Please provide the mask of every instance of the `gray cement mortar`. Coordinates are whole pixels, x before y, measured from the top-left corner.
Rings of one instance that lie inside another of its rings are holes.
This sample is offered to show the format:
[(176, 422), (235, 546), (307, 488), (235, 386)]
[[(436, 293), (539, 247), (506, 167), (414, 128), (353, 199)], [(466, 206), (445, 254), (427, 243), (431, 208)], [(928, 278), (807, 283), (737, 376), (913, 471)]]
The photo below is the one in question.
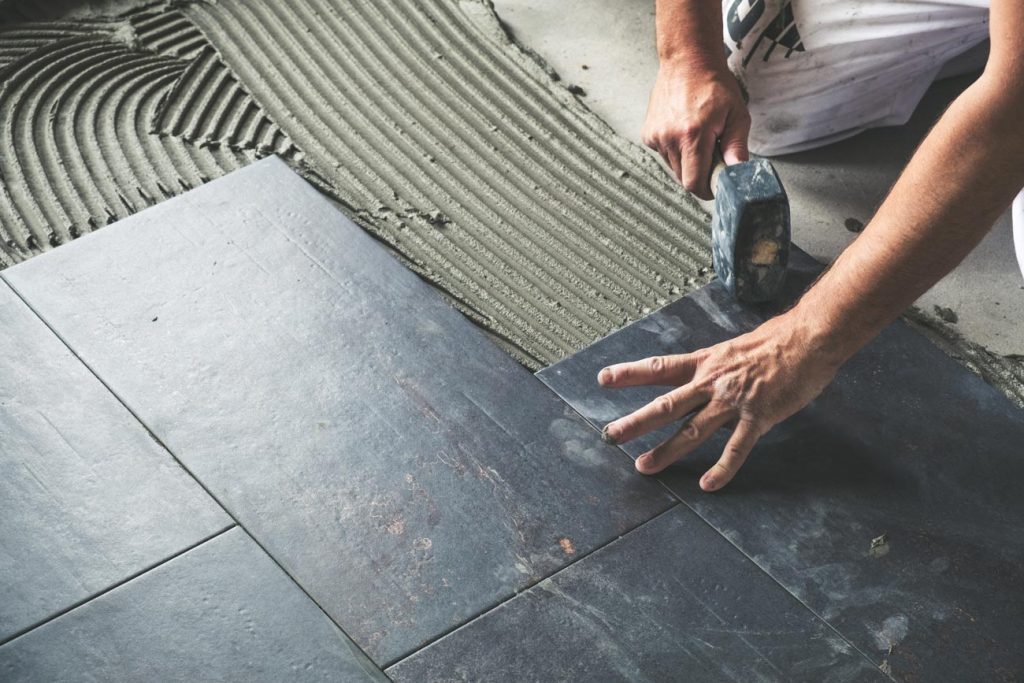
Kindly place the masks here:
[[(294, 3), (89, 1), (44, 4), (7, 0), (0, 5), (0, 162), (6, 185), (0, 195), (0, 266), (17, 262), (276, 151), (531, 369), (547, 365), (708, 280), (708, 209), (680, 190), (636, 140), (656, 66), (653, 44), (653, 2), (634, 0), (497, 0), (428, 0), (403, 13), (381, 3), (355, 2), (341, 12), (334, 1), (310, 0)], [(866, 220), (928, 126), (963, 80), (937, 85), (908, 127), (869, 132), (852, 141), (777, 162), (792, 199), (796, 242), (827, 262), (853, 237), (844, 224)], [(919, 316), (953, 353), (1020, 402), (1019, 325), (1021, 281), (1012, 263), (1008, 222), (1004, 219), (970, 259), (918, 302), (927, 313), (937, 304), (955, 311), (958, 325), (936, 325), (928, 314)], [(83, 125), (100, 132), (100, 139), (88, 140)], [(105, 87), (104, 105), (92, 94)]]

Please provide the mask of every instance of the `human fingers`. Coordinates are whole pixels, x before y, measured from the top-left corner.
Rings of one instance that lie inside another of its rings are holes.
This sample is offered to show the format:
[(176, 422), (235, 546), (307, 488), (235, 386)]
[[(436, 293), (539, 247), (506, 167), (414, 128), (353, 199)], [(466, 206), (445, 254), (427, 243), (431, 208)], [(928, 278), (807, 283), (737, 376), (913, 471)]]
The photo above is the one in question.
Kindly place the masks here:
[(700, 485), (703, 490), (709, 492), (719, 490), (731, 481), (748, 456), (760, 437), (761, 432), (753, 422), (742, 418), (737, 424), (720, 458), (703, 476), (700, 481)]
[(751, 124), (751, 119), (745, 107), (731, 111), (727, 119), (725, 127), (720, 137), (720, 144), (724, 161), (728, 166), (749, 160), (748, 142)]
[(643, 144), (660, 155), (666, 164), (671, 170), (674, 176), (678, 180), (680, 176), (679, 159), (678, 149), (676, 145), (664, 143), (663, 133), (645, 130), (642, 135), (642, 140)]
[(709, 200), (713, 198), (710, 188), (709, 181), (712, 159), (716, 141), (716, 135), (711, 126), (705, 125), (698, 127), (689, 127), (685, 129), (680, 144), (680, 162), (681, 170), (680, 181), (686, 189), (702, 199)]
[(601, 386), (618, 388), (623, 387), (657, 384), (679, 386), (691, 380), (699, 362), (698, 354), (692, 353), (649, 357), (641, 360), (616, 364), (603, 368), (598, 374), (598, 381)]
[(641, 455), (635, 462), (636, 469), (643, 474), (655, 474), (689, 453), (709, 438), (718, 430), (736, 417), (735, 407), (719, 401), (711, 401), (672, 437), (653, 449)]
[(649, 432), (654, 431), (681, 418), (707, 402), (709, 397), (696, 389), (690, 384), (675, 389), (657, 398), (641, 408), (606, 425), (602, 432), (602, 438), (612, 443), (624, 443)]
[(672, 144), (667, 144), (660, 147), (659, 152), (666, 163), (670, 168), (676, 180), (681, 182), (681, 165), (679, 150), (677, 146)]

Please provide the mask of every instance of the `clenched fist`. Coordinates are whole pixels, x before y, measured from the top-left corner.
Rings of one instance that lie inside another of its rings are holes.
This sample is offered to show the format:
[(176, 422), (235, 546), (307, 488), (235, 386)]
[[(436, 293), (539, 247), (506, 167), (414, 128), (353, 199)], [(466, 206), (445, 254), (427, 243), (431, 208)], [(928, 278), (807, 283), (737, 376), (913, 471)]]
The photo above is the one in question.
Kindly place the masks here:
[(715, 145), (720, 142), (723, 158), (728, 165), (748, 160), (747, 142), (750, 129), (750, 115), (736, 79), (727, 69), (692, 68), (668, 62), (662, 64), (651, 95), (643, 131), (643, 143), (660, 153), (679, 181), (686, 189), (703, 199), (712, 199), (709, 179)]

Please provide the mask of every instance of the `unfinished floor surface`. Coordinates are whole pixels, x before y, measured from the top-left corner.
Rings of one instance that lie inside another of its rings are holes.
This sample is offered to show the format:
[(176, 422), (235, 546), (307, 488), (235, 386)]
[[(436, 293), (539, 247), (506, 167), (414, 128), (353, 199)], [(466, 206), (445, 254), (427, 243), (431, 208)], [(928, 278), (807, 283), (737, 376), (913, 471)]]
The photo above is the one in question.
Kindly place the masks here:
[[(459, 308), (531, 370), (550, 364), (707, 281), (710, 263), (705, 212), (635, 142), (655, 65), (651, 2), (575, 2), (546, 6), (533, 0), (500, 0), (495, 7), (486, 0), (422, 0), (402, 6), (366, 1), (304, 0), (296, 3), (121, 0), (35, 2), (0, 0), (0, 225), (0, 268), (29, 258), (272, 153), (336, 200), (358, 224), (390, 245), (407, 265), (450, 296)], [(852, 235), (840, 224), (866, 221), (900, 167), (947, 100), (940, 94), (908, 127), (870, 133), (853, 141), (782, 161), (783, 175), (792, 191), (797, 240), (826, 260)], [(1005, 222), (965, 265), (923, 299), (929, 310), (937, 302), (962, 310), (960, 330), (925, 313), (915, 315), (941, 347), (1024, 407), (1024, 369), (1015, 332), (1019, 277), (991, 269), (1010, 262)], [(554, 61), (565, 81), (531, 49), (505, 35), (509, 25)], [(990, 295), (949, 301), (949, 292), (976, 291), (978, 263)], [(620, 135), (584, 106), (585, 99)]]
[[(323, 629), (326, 618), (339, 629), (336, 646), (323, 657), (362, 669), (395, 665), (625, 535), (644, 553), (670, 561), (662, 523), (632, 537), (665, 512), (700, 534), (672, 541), (677, 551), (720, 559), (735, 577), (713, 585), (693, 577), (676, 577), (692, 604), (710, 604), (722, 586), (750, 602), (750, 611), (721, 619), (708, 607), (700, 623), (781, 632), (776, 638), (717, 638), (736, 657), (693, 656), (679, 660), (680, 671), (721, 678), (776, 670), (781, 680), (836, 665), (848, 681), (877, 670), (863, 655), (656, 482), (635, 473), (625, 453), (601, 441), (599, 432), (279, 161), (272, 157), (7, 271), (1, 276), (40, 319), (32, 322), (87, 367), (161, 445), (164, 462), (182, 465), (200, 488), (242, 528), (231, 537), (249, 536), (278, 567), (316, 606), (288, 630)], [(176, 634), (203, 612), (202, 596), (214, 605), (234, 605), (243, 595), (218, 595), (245, 563), (235, 550), (200, 598), (181, 595), (185, 605), (144, 628), (127, 628), (108, 614), (130, 604), (172, 600), (162, 580), (223, 543), (217, 536), (79, 605), (74, 594), (52, 607), (39, 626), (0, 644), (0, 671), (56, 672), (95, 636), (98, 650), (117, 645), (126, 652), (154, 651), (162, 667), (175, 647), (189, 652), (192, 640)], [(204, 641), (222, 642), (228, 663), (246, 630), (232, 616), (203, 622)], [(273, 591), (246, 607), (266, 638), (276, 628)], [(89, 658), (80, 667), (94, 677), (133, 673), (132, 665)], [(21, 581), (4, 589), (31, 596), (48, 588)], [(115, 505), (131, 500), (113, 487), (86, 497), (111, 496)], [(278, 649), (270, 647), (265, 670), (280, 668)], [(16, 545), (25, 532), (11, 527), (2, 545)], [(617, 623), (629, 624), (634, 614), (615, 605)], [(38, 503), (63, 513), (60, 495)], [(439, 663), (435, 654), (430, 662), (459, 671), (455, 655)], [(155, 245), (151, 258), (139, 258), (139, 244)], [(53, 546), (88, 540), (83, 530)], [(582, 588), (580, 603), (601, 600)], [(197, 656), (219, 657), (204, 645)]]
[(632, 475), (624, 459), (552, 393), (276, 158), (269, 158), (48, 255), (5, 271), (4, 276), (68, 345), (377, 662), (387, 664), (672, 505), (674, 500), (655, 483)]
[[(1021, 473), (1024, 419), (1004, 398), (904, 327), (896, 327), (852, 363), (833, 391), (771, 435), (725, 495), (701, 496), (685, 465), (656, 480), (636, 474), (627, 452), (600, 441), (600, 422), (643, 396), (601, 394), (592, 378), (608, 355), (633, 356), (703, 344), (753, 325), (765, 311), (739, 309), (712, 285), (541, 373), (566, 401), (529, 373), (277, 159), (272, 157), (2, 273), (13, 304), (69, 372), (95, 378), (104, 388), (92, 403), (122, 406), (135, 419), (102, 417), (104, 433), (151, 433), (153, 456), (178, 478), (152, 481), (146, 499), (180, 501), (184, 473), (214, 512), (211, 536), (183, 540), (152, 564), (102, 583), (89, 595), (58, 591), (28, 625), (0, 640), (0, 669), (26, 679), (61, 675), (73, 659), (84, 676), (133, 677), (146, 653), (156, 675), (174, 669), (174, 655), (200, 657), (215, 671), (278, 672), (290, 667), (310, 680), (331, 674), (427, 678), (519, 680), (520, 672), (558, 672), (570, 679), (659, 679), (669, 669), (694, 680), (866, 680), (983, 673), (988, 679), (1024, 671), (1014, 642), (1024, 619), (1017, 591), (1024, 552), (1015, 534), (1024, 512), (1010, 489)], [(83, 486), (72, 468), (32, 505), (50, 520), (99, 503), (116, 509), (141, 505), (125, 487)], [(74, 570), (74, 548), (93, 542), (82, 525), (35, 547), (24, 538), (33, 529), (4, 524), (0, 547), (34, 547), (43, 565), (50, 554)], [(43, 573), (38, 581), (6, 579), (3, 590), (29, 604), (62, 582)], [(12, 464), (31, 466), (44, 429), (11, 455)], [(915, 400), (882, 401), (890, 382), (920, 389)], [(818, 268), (799, 256), (792, 295)], [(316, 633), (290, 656), (289, 633)], [(984, 659), (968, 663), (949, 642), (961, 643)], [(9, 404), (47, 398), (21, 392)], [(145, 617), (163, 603), (173, 606), (158, 617)]]
[(345, 206), (349, 216), (401, 254), (408, 265), (449, 295), (466, 314), (497, 337), (520, 361), (537, 370), (693, 287), (709, 265), (707, 214), (637, 146), (619, 137), (580, 103), (535, 56), (510, 41), (485, 0), (424, 0), (403, 5), (370, 1), (308, 0), (286, 3), (222, 0), (218, 2), (110, 3), (88, 21), (43, 22), (55, 12), (26, 3), (0, 4), (0, 46), (0, 105), (0, 171), (7, 180), (0, 194), (0, 264), (18, 262), (273, 152), (284, 157), (303, 175)]

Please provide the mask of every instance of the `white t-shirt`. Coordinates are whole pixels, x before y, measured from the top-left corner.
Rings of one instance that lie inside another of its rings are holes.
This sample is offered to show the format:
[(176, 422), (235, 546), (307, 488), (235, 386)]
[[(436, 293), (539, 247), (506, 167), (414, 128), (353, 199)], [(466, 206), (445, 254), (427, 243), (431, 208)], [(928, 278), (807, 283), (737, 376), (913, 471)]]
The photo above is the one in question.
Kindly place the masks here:
[[(925, 92), (945, 65), (988, 39), (988, 0), (723, 0), (723, 30), (729, 65), (748, 94), (752, 123), (749, 149), (759, 155), (772, 156), (823, 146), (874, 127), (906, 124)], [(1017, 259), (1024, 274), (1024, 191), (1015, 200), (1012, 211)]]
[(905, 124), (939, 71), (949, 61), (985, 41), (988, 36), (988, 0), (723, 0), (724, 37), (730, 66), (748, 91), (753, 122), (750, 147), (761, 155), (776, 155), (821, 146), (873, 127)]

